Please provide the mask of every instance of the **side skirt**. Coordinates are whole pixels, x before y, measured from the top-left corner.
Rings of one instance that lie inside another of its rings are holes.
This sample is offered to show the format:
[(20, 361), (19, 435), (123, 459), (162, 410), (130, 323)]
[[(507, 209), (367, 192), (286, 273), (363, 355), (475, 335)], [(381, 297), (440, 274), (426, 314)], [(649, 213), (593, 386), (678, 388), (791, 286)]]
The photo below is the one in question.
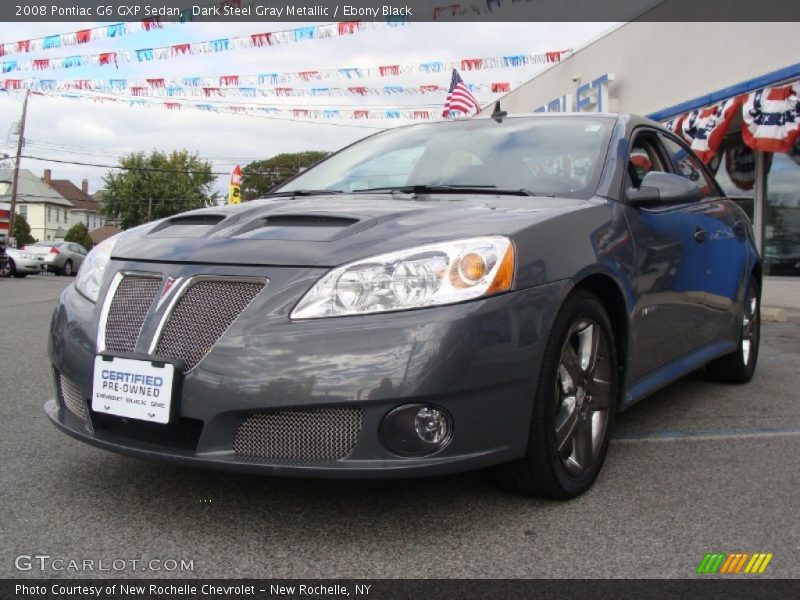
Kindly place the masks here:
[(736, 342), (728, 340), (720, 340), (700, 347), (681, 357), (672, 361), (636, 382), (627, 389), (621, 409), (625, 409), (665, 386), (701, 367), (711, 361), (736, 350)]

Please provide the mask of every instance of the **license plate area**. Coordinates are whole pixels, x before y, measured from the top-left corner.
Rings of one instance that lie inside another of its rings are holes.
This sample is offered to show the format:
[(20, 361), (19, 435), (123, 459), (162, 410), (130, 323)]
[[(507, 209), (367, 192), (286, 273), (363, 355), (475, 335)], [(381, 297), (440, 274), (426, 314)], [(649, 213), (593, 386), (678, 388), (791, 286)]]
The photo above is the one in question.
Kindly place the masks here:
[(95, 357), (91, 405), (93, 412), (161, 424), (167, 424), (172, 420), (175, 410), (175, 385), (177, 381), (176, 366), (170, 362), (152, 359), (134, 359), (116, 356), (99, 355)]

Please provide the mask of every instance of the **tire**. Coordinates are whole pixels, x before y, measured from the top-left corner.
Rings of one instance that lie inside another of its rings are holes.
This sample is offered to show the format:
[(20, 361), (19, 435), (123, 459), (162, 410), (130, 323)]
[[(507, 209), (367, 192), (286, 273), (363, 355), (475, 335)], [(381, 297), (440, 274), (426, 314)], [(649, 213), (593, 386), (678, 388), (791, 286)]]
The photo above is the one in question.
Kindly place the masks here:
[(727, 383), (741, 384), (749, 382), (752, 378), (755, 372), (758, 356), (760, 337), (760, 290), (757, 282), (753, 279), (748, 286), (742, 308), (742, 323), (739, 340), (735, 351), (719, 358), (706, 365), (706, 373), (708, 378), (712, 380)]
[[(591, 487), (601, 469), (608, 447), (617, 406), (620, 373), (613, 332), (608, 315), (597, 297), (584, 291), (577, 291), (567, 299), (557, 315), (546, 344), (534, 399), (532, 420), (526, 456), (495, 468), (495, 479), (500, 486), (512, 492), (538, 497), (563, 500), (575, 498)], [(595, 348), (586, 355), (589, 347)]]
[(65, 276), (71, 276), (74, 274), (72, 262), (71, 260), (67, 260), (61, 270), (61, 274)]
[(13, 262), (9, 257), (0, 269), (0, 278), (6, 278), (10, 277), (14, 271), (13, 266)]

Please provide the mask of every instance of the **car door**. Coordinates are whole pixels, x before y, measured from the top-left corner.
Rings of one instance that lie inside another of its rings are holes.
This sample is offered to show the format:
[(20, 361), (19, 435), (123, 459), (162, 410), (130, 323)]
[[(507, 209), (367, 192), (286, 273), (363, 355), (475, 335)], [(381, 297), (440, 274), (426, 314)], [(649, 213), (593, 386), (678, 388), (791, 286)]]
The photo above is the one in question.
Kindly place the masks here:
[[(632, 319), (632, 338), (636, 358), (630, 369), (630, 381), (635, 381), (702, 344), (704, 337), (706, 274), (709, 259), (705, 237), (698, 230), (698, 215), (705, 210), (701, 201), (647, 206), (627, 206), (626, 210), (636, 250), (637, 271), (635, 283), (637, 301)], [(674, 172), (674, 167), (666, 152), (656, 130), (642, 127), (633, 132), (629, 153), (625, 189), (639, 186), (644, 175), (650, 171)]]
[(75, 243), (71, 243), (70, 246), (70, 250), (72, 255), (74, 267), (76, 271), (80, 268), (85, 257), (85, 251), (82, 246)]
[(730, 331), (731, 320), (735, 315), (738, 307), (737, 296), (743, 284), (747, 271), (747, 216), (734, 202), (726, 198), (714, 179), (700, 161), (683, 142), (674, 137), (661, 133), (662, 141), (677, 174), (697, 183), (706, 197), (700, 204), (702, 210), (697, 213), (698, 227), (705, 232), (705, 243), (708, 259), (706, 268), (705, 313), (705, 332), (709, 341), (723, 337)]

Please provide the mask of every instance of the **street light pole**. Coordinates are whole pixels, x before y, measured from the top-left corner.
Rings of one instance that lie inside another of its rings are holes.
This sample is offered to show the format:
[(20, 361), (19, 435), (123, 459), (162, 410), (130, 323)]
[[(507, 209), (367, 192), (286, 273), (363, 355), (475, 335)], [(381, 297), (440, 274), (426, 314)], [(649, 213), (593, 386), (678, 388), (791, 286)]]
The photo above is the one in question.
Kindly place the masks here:
[(30, 94), (30, 89), (28, 89), (25, 94), (20, 125), (16, 156), (13, 176), (9, 223), (9, 238), (13, 238), (16, 246), (16, 240), (14, 236), (15, 215), (18, 189), (18, 184), (21, 156), (24, 144), (24, 135), (26, 122), (28, 102)]

